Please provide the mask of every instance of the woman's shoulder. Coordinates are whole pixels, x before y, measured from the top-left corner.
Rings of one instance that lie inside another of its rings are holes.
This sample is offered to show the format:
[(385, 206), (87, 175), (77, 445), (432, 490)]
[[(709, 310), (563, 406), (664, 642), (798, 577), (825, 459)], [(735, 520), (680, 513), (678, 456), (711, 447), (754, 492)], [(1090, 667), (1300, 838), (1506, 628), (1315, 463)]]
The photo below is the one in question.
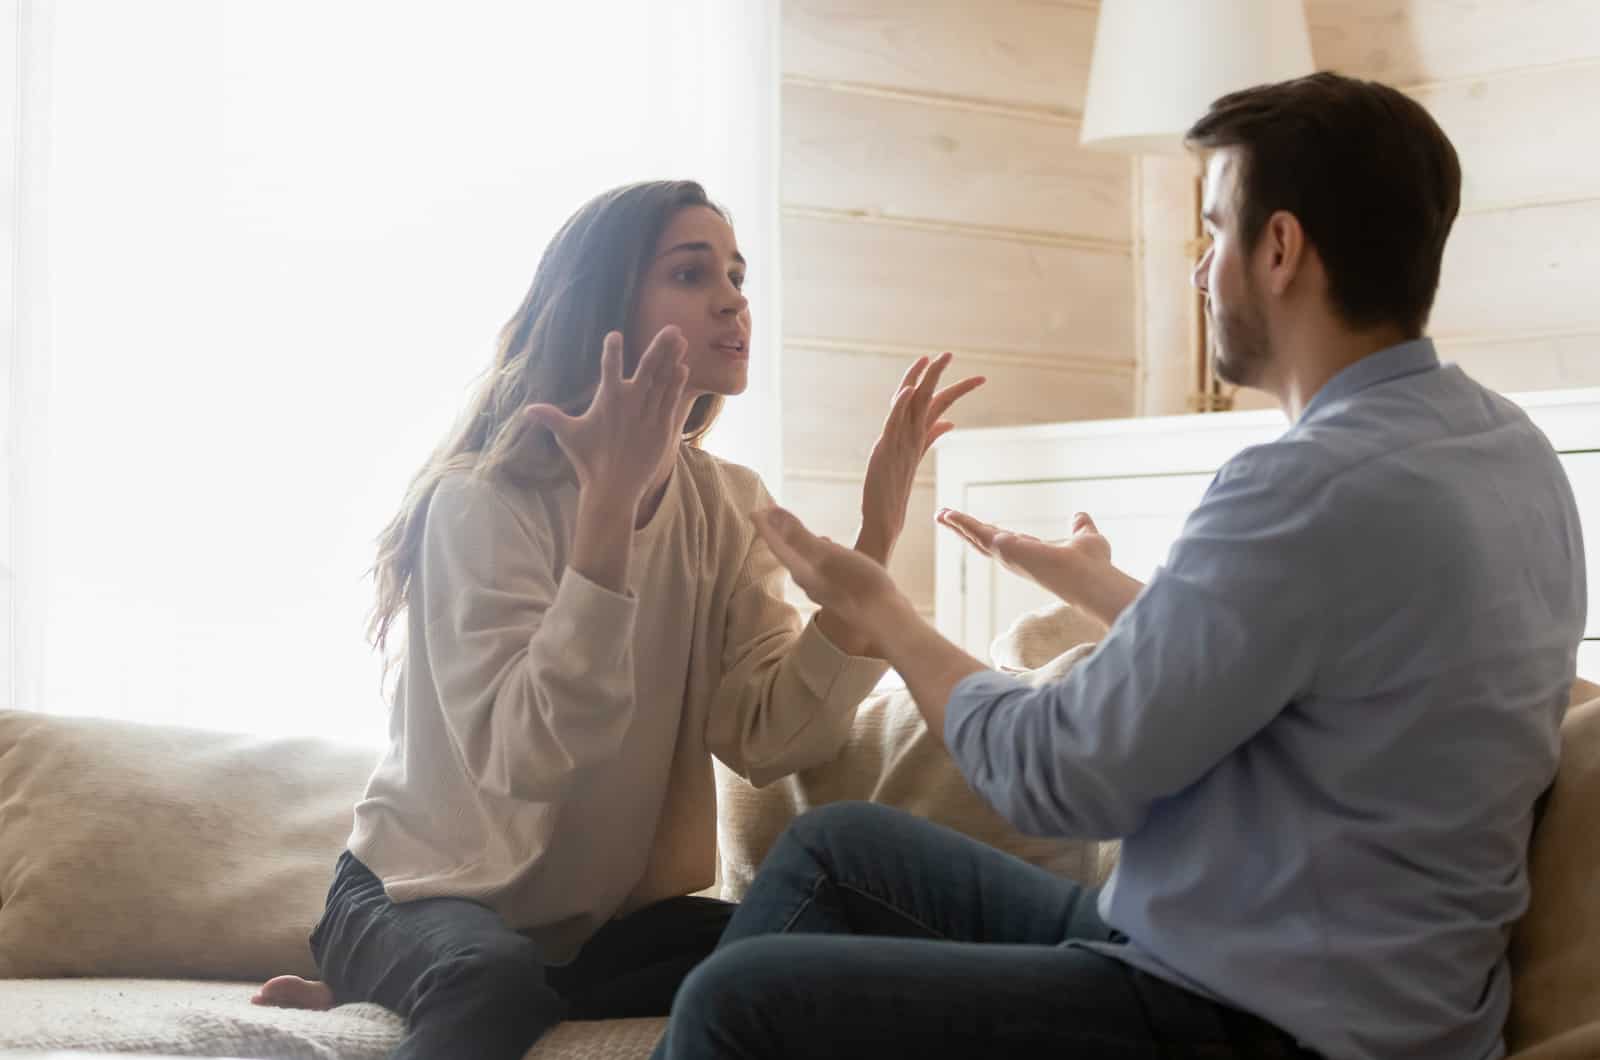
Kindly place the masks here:
[(485, 472), (470, 466), (447, 469), (441, 476), (431, 499), (428, 515), (429, 528), (434, 532), (452, 535), (463, 532), (474, 537), (512, 534), (542, 539), (550, 535), (551, 519), (546, 507), (557, 498), (540, 496), (547, 491), (521, 485), (494, 471)]

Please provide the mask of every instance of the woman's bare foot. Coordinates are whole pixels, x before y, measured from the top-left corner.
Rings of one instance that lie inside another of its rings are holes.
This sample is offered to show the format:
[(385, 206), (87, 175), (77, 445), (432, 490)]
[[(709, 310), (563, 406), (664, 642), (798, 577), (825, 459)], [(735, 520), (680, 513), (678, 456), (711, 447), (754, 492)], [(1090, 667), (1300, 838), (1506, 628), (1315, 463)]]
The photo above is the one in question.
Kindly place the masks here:
[(335, 1006), (331, 990), (324, 982), (307, 980), (298, 976), (286, 975), (276, 977), (266, 982), (251, 1000), (253, 1004), (280, 1007), (319, 1010), (330, 1009)]

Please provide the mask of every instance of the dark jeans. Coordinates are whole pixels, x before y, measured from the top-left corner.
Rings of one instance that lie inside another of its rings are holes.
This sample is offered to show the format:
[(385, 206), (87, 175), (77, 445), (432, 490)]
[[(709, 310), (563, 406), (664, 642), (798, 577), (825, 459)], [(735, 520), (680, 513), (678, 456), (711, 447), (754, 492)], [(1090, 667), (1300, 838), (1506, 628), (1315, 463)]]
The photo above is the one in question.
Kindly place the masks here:
[(1217, 1004), (1102, 954), (1063, 944), (1071, 940), (1123, 941), (1097, 916), (1094, 893), (945, 828), (880, 805), (844, 802), (823, 807), (798, 818), (774, 847), (734, 916), (716, 953), (692, 973), (676, 997), (669, 1030), (654, 1055), (672, 1060), (721, 1058), (1026, 1058), (1312, 1058), (1282, 1031), (1250, 1014)]
[(406, 1018), (408, 1034), (391, 1057), (400, 1060), (455, 1058), (518, 1060), (543, 1033), (563, 1019), (594, 1019), (666, 1015), (682, 979), (712, 950), (735, 907), (712, 899), (689, 897), (666, 900), (604, 925), (584, 946), (575, 961), (561, 967), (546, 964), (533, 941), (509, 927), (498, 914), (477, 902), (455, 898), (432, 898), (397, 904), (388, 899), (379, 880), (347, 850), (339, 859), (324, 915), (310, 938), (313, 955), (337, 1002), (375, 1002)]

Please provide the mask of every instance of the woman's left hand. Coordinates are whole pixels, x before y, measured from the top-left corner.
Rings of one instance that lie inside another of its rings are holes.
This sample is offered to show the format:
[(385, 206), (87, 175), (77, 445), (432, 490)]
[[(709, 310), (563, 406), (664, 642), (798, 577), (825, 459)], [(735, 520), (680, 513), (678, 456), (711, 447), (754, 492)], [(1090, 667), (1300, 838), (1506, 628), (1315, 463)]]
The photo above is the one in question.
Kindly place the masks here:
[(862, 528), (857, 547), (885, 565), (905, 524), (910, 496), (919, 464), (930, 446), (955, 425), (942, 418), (956, 401), (985, 383), (985, 377), (970, 377), (941, 390), (936, 389), (940, 378), (953, 356), (947, 352), (930, 362), (928, 357), (920, 357), (904, 375), (868, 463), (862, 498)]

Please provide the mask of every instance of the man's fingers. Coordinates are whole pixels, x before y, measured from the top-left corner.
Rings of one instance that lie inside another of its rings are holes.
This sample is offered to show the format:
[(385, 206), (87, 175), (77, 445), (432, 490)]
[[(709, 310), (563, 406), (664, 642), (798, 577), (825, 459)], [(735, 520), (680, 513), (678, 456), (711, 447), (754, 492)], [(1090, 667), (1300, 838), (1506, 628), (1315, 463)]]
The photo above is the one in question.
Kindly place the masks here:
[(751, 519), (758, 532), (780, 562), (808, 592), (815, 579), (815, 565), (806, 553), (807, 538), (811, 536), (799, 520), (785, 510), (776, 506), (751, 513)]
[(987, 549), (992, 547), (993, 537), (998, 532), (998, 528), (963, 512), (953, 509), (944, 509), (940, 514), (949, 520), (951, 524), (977, 539), (980, 544)]
[(937, 514), (936, 520), (957, 534), (983, 555), (988, 556), (992, 554), (990, 549), (969, 524), (973, 522), (970, 518), (950, 509), (944, 509)]

